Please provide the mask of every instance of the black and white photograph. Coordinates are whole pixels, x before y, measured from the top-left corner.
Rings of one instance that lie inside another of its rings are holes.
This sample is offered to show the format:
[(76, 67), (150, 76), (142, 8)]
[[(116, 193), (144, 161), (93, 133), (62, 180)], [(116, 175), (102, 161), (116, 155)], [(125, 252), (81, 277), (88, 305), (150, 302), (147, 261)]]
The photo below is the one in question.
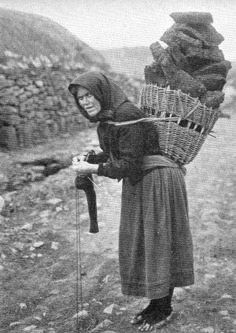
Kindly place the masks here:
[(137, 333), (141, 332), (172, 333), (236, 333), (236, 58), (236, 1), (230, 0), (0, 0), (0, 333)]

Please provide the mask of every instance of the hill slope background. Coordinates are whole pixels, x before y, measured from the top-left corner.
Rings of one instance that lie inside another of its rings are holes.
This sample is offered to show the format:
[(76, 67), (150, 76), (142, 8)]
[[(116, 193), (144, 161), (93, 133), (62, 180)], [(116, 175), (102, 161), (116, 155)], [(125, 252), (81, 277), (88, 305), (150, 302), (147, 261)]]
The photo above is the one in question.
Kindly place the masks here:
[(90, 64), (103, 66), (105, 68), (109, 67), (106, 63), (104, 58), (100, 53), (89, 46), (63, 27), (55, 22), (47, 18), (42, 16), (4, 9), (0, 8), (0, 62), (4, 62), (5, 52), (7, 51), (27, 57), (35, 57), (42, 55), (49, 57), (55, 55), (63, 59), (69, 57), (76, 61)]
[(123, 73), (137, 77), (143, 80), (144, 76), (144, 66), (153, 62), (153, 58), (149, 47), (143, 46), (139, 47), (129, 47), (119, 48), (100, 50), (99, 51), (104, 57), (105, 59), (110, 65), (113, 70), (119, 73)]

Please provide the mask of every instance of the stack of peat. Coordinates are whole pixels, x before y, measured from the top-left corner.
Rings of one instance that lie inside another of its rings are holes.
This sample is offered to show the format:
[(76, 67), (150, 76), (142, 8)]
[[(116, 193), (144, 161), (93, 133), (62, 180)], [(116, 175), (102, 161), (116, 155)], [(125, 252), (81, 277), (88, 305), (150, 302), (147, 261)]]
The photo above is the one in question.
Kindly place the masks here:
[(165, 154), (181, 164), (186, 164), (192, 161), (200, 149), (206, 137), (211, 131), (220, 114), (219, 107), (224, 98), (223, 88), (226, 82), (226, 77), (231, 65), (229, 61), (225, 60), (223, 53), (219, 48), (219, 44), (225, 39), (212, 25), (213, 20), (211, 13), (197, 12), (180, 12), (169, 15), (176, 21), (171, 28), (166, 31), (160, 39), (168, 45), (165, 49), (158, 40), (150, 46), (154, 61), (151, 65), (146, 66), (144, 71), (146, 84), (142, 90), (141, 97), (141, 106), (145, 111), (147, 115), (159, 118), (173, 118), (168, 121), (157, 121), (157, 125), (161, 143), (161, 148)]

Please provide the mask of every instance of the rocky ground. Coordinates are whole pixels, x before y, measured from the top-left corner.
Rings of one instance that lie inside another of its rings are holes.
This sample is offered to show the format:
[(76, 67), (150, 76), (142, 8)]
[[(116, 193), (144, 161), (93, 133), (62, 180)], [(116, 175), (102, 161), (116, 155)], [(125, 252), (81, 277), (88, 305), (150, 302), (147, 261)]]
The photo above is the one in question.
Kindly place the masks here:
[[(0, 325), (2, 333), (65, 333), (80, 332), (135, 333), (138, 329), (129, 324), (129, 318), (146, 304), (147, 300), (122, 296), (120, 291), (118, 257), (117, 253), (121, 183), (108, 179), (95, 177), (100, 233), (92, 235), (88, 233), (89, 223), (84, 194), (79, 193), (78, 220), (81, 230), (76, 223), (76, 198), (74, 186), (74, 173), (69, 167), (71, 153), (82, 151), (92, 148), (97, 149), (96, 135), (94, 129), (89, 129), (71, 138), (65, 136), (57, 140), (51, 140), (48, 144), (9, 154), (2, 152), (0, 158), (0, 181), (3, 193), (0, 199)], [(235, 151), (236, 139), (235, 135), (236, 117), (229, 119), (220, 119), (215, 127), (216, 138), (209, 137), (196, 159), (188, 166), (186, 180), (188, 189), (190, 216), (194, 245), (196, 282), (193, 286), (175, 289), (173, 303), (175, 314), (173, 319), (169, 325), (160, 329), (160, 333), (200, 333), (236, 333), (236, 307), (235, 280), (236, 270), (235, 255), (236, 251), (235, 244), (236, 188)], [(23, 165), (22, 163), (45, 158), (55, 156), (62, 162), (59, 168), (57, 161), (46, 165)], [(82, 278), (82, 287), (76, 276), (78, 256), (77, 251), (78, 230), (80, 233), (80, 266)], [(79, 307), (76, 306), (76, 291), (78, 291)], [(49, 169), (55, 171), (45, 172)], [(78, 310), (80, 316), (76, 316)]]

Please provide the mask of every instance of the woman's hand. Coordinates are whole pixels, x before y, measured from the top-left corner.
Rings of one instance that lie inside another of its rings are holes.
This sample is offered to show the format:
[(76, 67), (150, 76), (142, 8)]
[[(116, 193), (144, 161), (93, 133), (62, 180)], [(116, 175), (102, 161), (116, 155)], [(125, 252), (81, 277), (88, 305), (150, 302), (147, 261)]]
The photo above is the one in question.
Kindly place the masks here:
[(92, 173), (97, 173), (98, 167), (98, 165), (96, 164), (91, 164), (85, 161), (78, 161), (75, 159), (73, 159), (72, 162), (72, 169), (78, 173), (79, 175), (83, 175), (85, 176)]

